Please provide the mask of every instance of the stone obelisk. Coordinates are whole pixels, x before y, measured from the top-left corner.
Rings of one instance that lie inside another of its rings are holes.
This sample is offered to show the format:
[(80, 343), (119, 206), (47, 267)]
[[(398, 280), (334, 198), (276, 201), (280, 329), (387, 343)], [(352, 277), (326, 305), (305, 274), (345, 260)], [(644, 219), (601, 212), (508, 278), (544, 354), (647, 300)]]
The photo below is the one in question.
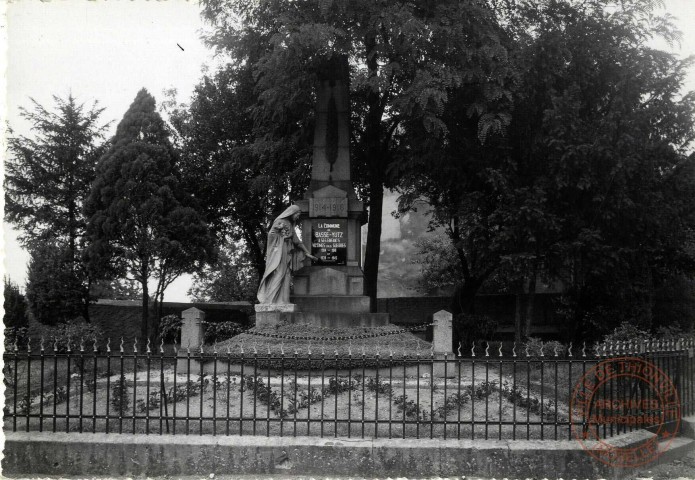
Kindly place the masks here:
[[(302, 210), (302, 240), (318, 261), (305, 261), (303, 268), (293, 274), (293, 301), (305, 316), (312, 312), (324, 314), (320, 323), (325, 326), (348, 324), (356, 325), (388, 323), (388, 316), (377, 314), (369, 315), (369, 297), (364, 296), (364, 282), (361, 261), (361, 227), (365, 222), (364, 205), (357, 199), (351, 180), (350, 156), (349, 73), (347, 57), (337, 56), (326, 62), (324, 69), (320, 72), (317, 98), (311, 182), (304, 200), (297, 202)], [(340, 312), (345, 315), (327, 315)], [(340, 322), (339, 317), (347, 320)]]

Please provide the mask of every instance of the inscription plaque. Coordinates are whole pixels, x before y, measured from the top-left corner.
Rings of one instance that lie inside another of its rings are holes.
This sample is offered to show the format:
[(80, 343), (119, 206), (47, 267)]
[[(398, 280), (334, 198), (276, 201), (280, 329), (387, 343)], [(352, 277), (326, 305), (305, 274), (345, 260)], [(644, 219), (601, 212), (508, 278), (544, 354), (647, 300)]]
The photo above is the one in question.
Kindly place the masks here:
[(340, 219), (325, 219), (327, 220), (314, 221), (312, 227), (312, 254), (319, 259), (313, 263), (319, 265), (346, 265), (347, 253), (347, 221)]
[(341, 217), (346, 218), (348, 211), (348, 199), (345, 197), (319, 197), (317, 198), (313, 198), (309, 200), (309, 213), (311, 218), (320, 217)]

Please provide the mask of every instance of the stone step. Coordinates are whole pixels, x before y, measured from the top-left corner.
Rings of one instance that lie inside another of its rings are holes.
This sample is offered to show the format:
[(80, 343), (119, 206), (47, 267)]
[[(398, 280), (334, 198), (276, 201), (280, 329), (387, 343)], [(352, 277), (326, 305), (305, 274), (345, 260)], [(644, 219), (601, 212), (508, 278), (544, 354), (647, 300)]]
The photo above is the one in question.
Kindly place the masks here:
[(339, 312), (323, 312), (299, 311), (301, 312), (287, 313), (282, 314), (282, 319), (290, 323), (299, 324), (309, 324), (318, 327), (333, 328), (356, 327), (375, 327), (386, 326), (389, 324), (390, 314), (386, 313), (361, 313)]
[(329, 312), (352, 313), (370, 313), (370, 300), (368, 296), (339, 296), (335, 295), (313, 296), (296, 295), (290, 298), (290, 302), (297, 305), (297, 311), (302, 312)]

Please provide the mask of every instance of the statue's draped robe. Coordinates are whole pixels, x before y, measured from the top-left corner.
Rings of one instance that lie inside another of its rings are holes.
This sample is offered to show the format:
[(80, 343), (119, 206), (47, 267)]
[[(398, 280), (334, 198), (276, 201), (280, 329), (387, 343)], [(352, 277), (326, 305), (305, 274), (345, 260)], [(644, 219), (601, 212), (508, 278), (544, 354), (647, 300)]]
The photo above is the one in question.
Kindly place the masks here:
[(290, 296), (291, 272), (300, 266), (305, 254), (298, 246), (300, 242), (296, 234), (292, 221), (287, 217), (281, 217), (276, 218), (268, 234), (266, 254), (266, 268), (258, 290), (257, 297), (261, 304), (288, 304)]

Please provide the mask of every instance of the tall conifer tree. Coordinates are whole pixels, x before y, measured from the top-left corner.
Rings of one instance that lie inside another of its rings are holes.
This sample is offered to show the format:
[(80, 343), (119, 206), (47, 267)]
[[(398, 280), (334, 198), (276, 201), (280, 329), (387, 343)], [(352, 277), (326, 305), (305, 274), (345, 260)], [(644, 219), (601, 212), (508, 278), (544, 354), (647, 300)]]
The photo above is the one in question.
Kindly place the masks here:
[(138, 94), (118, 126), (110, 148), (99, 162), (97, 173), (87, 205), (86, 211), (90, 219), (88, 230), (92, 242), (88, 251), (89, 265), (103, 275), (129, 275), (142, 285), (142, 337), (146, 338), (150, 333), (149, 322), (149, 297), (148, 280), (155, 277), (160, 281), (154, 298), (161, 301), (165, 287), (183, 272), (194, 270), (199, 264), (212, 256), (213, 242), (206, 225), (199, 213), (191, 207), (190, 197), (182, 190), (180, 176), (177, 170), (177, 155), (170, 142), (164, 122), (155, 107), (155, 99), (143, 88)]

